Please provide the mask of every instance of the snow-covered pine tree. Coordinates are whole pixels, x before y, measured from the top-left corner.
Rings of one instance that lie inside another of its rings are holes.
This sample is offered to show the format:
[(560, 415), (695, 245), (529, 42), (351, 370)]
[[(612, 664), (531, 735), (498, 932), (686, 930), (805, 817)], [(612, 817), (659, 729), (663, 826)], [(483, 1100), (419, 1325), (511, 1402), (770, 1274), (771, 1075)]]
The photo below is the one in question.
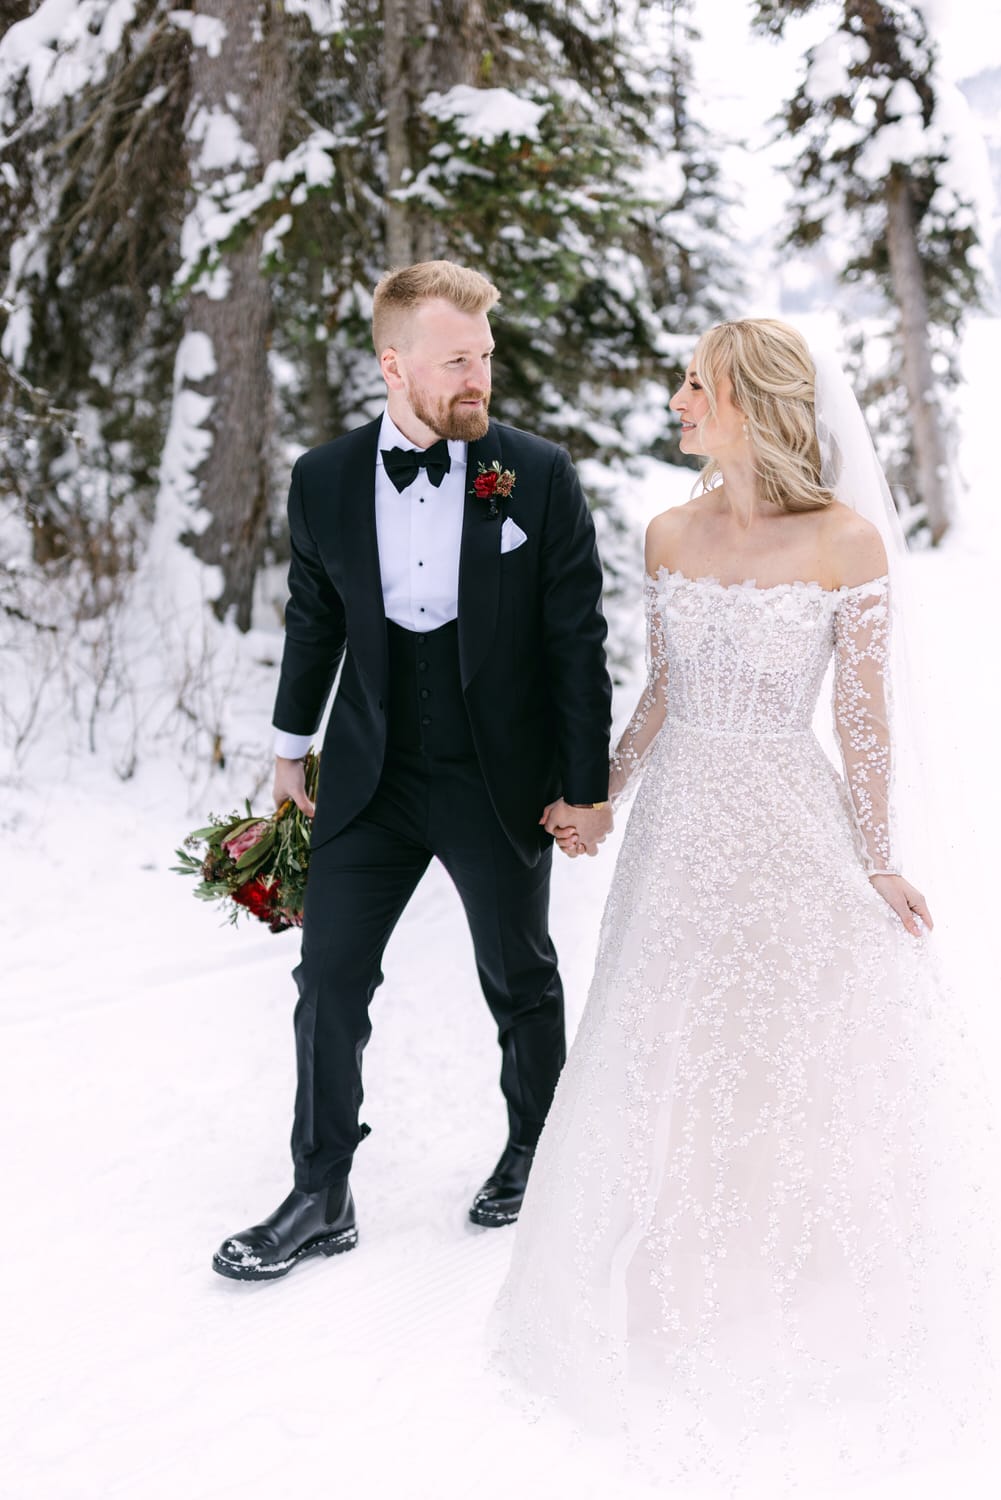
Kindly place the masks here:
[[(669, 388), (681, 383), (695, 339), (713, 324), (735, 315), (747, 293), (728, 211), (733, 199), (722, 178), (719, 162), (721, 145), (690, 105), (694, 87), (693, 50), (700, 37), (693, 20), (694, 0), (669, 0), (646, 18), (650, 57), (654, 60), (661, 81), (661, 101), (650, 133), (656, 145), (651, 162), (666, 208), (660, 215), (660, 229), (667, 243), (664, 318), (675, 354), (664, 374)], [(672, 427), (653, 446), (655, 456), (681, 465), (698, 466), (698, 461), (681, 454), (676, 431)]]
[[(383, 0), (384, 29), (372, 25), (372, 3), (346, 0), (336, 37), (322, 38), (327, 57), (304, 41), (299, 96), (304, 115), (339, 138), (329, 183), (291, 207), (275, 250), (277, 327), (287, 438), (303, 441), (303, 412), (311, 414), (310, 439), (341, 430), (377, 409), (383, 393), (369, 345), (369, 290), (388, 263), (444, 255), (482, 268), (500, 287), (494, 409), (500, 417), (567, 443), (576, 457), (627, 467), (637, 455), (678, 456), (666, 400), (699, 331), (737, 307), (741, 289), (713, 142), (688, 113), (693, 33), (688, 0), (599, 11), (581, 4), (507, 5), (485, 0), (473, 7), (453, 0)], [(603, 548), (610, 590), (635, 549), (614, 502), (616, 483), (606, 469), (593, 471), (589, 493), (602, 512)], [(330, 214), (344, 232), (331, 235)]]
[[(334, 171), (307, 121), (287, 130), (289, 82), (282, 22), (300, 35), (330, 29), (333, 7), (324, 0), (255, 0), (256, 8), (229, 0), (46, 0), (0, 39), (4, 158), (0, 195), (0, 248), (8, 259), (3, 340), (5, 421), (12, 431), (10, 473), (29, 556), (51, 579), (60, 560), (81, 579), (82, 607), (96, 613), (134, 565), (154, 514), (220, 571), (206, 575), (206, 596), (245, 627), (275, 472), (268, 352), (273, 281), (261, 271), (285, 203)], [(32, 413), (41, 404), (70, 411), (72, 419), (39, 422)]]
[[(935, 48), (918, 5), (895, 0), (756, 0), (755, 22), (760, 29), (781, 35), (790, 18), (816, 10), (831, 11), (832, 34), (809, 50), (804, 77), (784, 111), (784, 127), (798, 149), (793, 172), (793, 222), (788, 242), (805, 248), (822, 241), (835, 254), (843, 280), (876, 289), (889, 311), (888, 326), (883, 369), (864, 371), (882, 393), (880, 432), (894, 431), (897, 443), (883, 454), (895, 486), (909, 497), (909, 522), (938, 541), (948, 528), (951, 513), (948, 417), (943, 396), (956, 377), (955, 348), (965, 313), (979, 302), (982, 286), (976, 214), (963, 174), (962, 111), (938, 71)], [(904, 394), (903, 410), (893, 410), (895, 392)]]
[[(8, 266), (2, 309), (7, 516), (5, 556), (42, 567), (81, 615), (97, 615), (117, 593), (134, 562), (139, 535), (148, 521), (167, 410), (179, 315), (165, 295), (176, 263), (176, 229), (183, 195), (182, 129), (187, 100), (184, 36), (166, 22), (160, 0), (70, 6), (45, 0), (0, 38), (0, 257)], [(54, 407), (66, 415), (48, 420)]]
[[(379, 394), (367, 348), (368, 290), (389, 259), (386, 241), (408, 255), (452, 255), (483, 267), (504, 289), (497, 403), (509, 418), (570, 441), (580, 455), (627, 456), (636, 445), (628, 426), (640, 386), (673, 371), (683, 342), (722, 312), (736, 277), (722, 265), (715, 166), (688, 116), (688, 0), (674, 0), (660, 30), (658, 8), (640, 4), (600, 13), (582, 4), (469, 7), (454, 0), (286, 0), (283, 20), (229, 0), (132, 0), (72, 6), (70, 23), (54, 29), (67, 6), (46, 0), (11, 36), (4, 62), (10, 159), (4, 231), (13, 269), (5, 350), (26, 378), (68, 409), (83, 411), (93, 381), (117, 444), (66, 456), (57, 433), (28, 463), (31, 493), (54, 496), (36, 540), (36, 557), (81, 550), (82, 501), (63, 499), (70, 468), (81, 491), (116, 485), (148, 515), (166, 401), (193, 411), (192, 393), (216, 404), (187, 429), (190, 468), (177, 518), (201, 556), (224, 570), (217, 602), (246, 624), (262, 521), (269, 404), (262, 369), (270, 312), (257, 266), (263, 257), (277, 314), (274, 349), (286, 402), (283, 428), (290, 442), (318, 440), (364, 414)], [(393, 100), (384, 41), (394, 25), (408, 73)], [(226, 90), (226, 81), (256, 73), (250, 34), (257, 26), (265, 86)], [(241, 462), (217, 445), (254, 430)], [(164, 366), (176, 347), (182, 356), (172, 384)], [(238, 394), (253, 370), (254, 395)]]
[[(694, 334), (734, 304), (740, 282), (721, 227), (721, 193), (710, 143), (687, 117), (685, 102), (690, 72), (687, 0), (674, 0), (666, 26), (659, 7), (640, 5), (598, 13), (581, 4), (514, 6), (483, 0), (474, 7), (451, 0), (383, 0), (384, 27), (376, 26), (373, 4), (348, 0), (324, 54), (303, 42), (299, 98), (302, 113), (337, 138), (329, 181), (289, 210), (273, 248), (279, 321), (275, 345), (283, 357), (290, 422), (308, 410), (337, 430), (372, 409), (382, 395), (368, 349), (369, 288), (388, 263), (444, 255), (479, 266), (501, 286), (495, 408), (508, 419), (568, 441), (577, 455), (626, 458), (637, 446), (630, 422), (638, 403), (665, 405), (652, 386), (671, 379)], [(652, 435), (647, 421), (643, 441), (663, 450), (669, 425), (663, 417)]]
[[(377, 410), (384, 393), (369, 343), (370, 288), (389, 263), (444, 255), (478, 265), (501, 286), (494, 409), (501, 417), (568, 443), (575, 455), (628, 466), (635, 455), (677, 456), (665, 400), (699, 331), (739, 306), (740, 283), (712, 141), (689, 116), (691, 26), (688, 0), (669, 6), (633, 5), (595, 20), (582, 5), (470, 7), (455, 0), (346, 0), (326, 31), (315, 24), (292, 36), (297, 128), (312, 128), (330, 162), (330, 174), (296, 186), (267, 236), (275, 305), (274, 357), (287, 451), (343, 431)], [(614, 499), (615, 482), (593, 471), (590, 493), (602, 512), (606, 569), (613, 592), (619, 571), (617, 541), (632, 558), (636, 539), (625, 535)]]
[(222, 582), (212, 601), (220, 617), (232, 610), (239, 629), (250, 628), (254, 585), (271, 506), (273, 426), (269, 353), (272, 323), (271, 287), (261, 265), (267, 217), (259, 213), (228, 224), (233, 204), (253, 194), (273, 164), (278, 165), (291, 100), (282, 0), (199, 0), (191, 16), (190, 101), (185, 136), (191, 203), (180, 237), (187, 264), (197, 263), (201, 244), (226, 251), (224, 256), (207, 254), (205, 268), (187, 279), (183, 335), (175, 375), (175, 401), (192, 388), (206, 404), (199, 428), (204, 437), (194, 472), (198, 501), (189, 511), (186, 538), (201, 561), (217, 566)]
[[(652, 387), (670, 379), (679, 354), (676, 337), (707, 321), (707, 310), (692, 314), (702, 294), (713, 300), (704, 227), (691, 208), (706, 183), (693, 134), (680, 124), (688, 40), (660, 25), (661, 8), (641, 4), (607, 9), (577, 4), (514, 6), (483, 2), (478, 8), (477, 45), (464, 47), (466, 77), (450, 85), (432, 47), (421, 77), (434, 83), (415, 116), (410, 176), (397, 193), (436, 251), (483, 267), (505, 293), (498, 315), (497, 405), (509, 419), (569, 442), (576, 455), (623, 461), (636, 450), (631, 420), (639, 401), (649, 407)], [(664, 443), (668, 424), (662, 420), (652, 442)], [(662, 407), (663, 390), (651, 398)]]
[[(146, 557), (142, 596), (204, 601), (246, 626), (264, 523), (276, 524), (291, 452), (334, 435), (373, 412), (383, 392), (369, 343), (370, 290), (391, 256), (449, 255), (482, 267), (503, 289), (495, 410), (505, 418), (570, 443), (576, 456), (627, 462), (637, 452), (666, 449), (666, 378), (704, 325), (722, 313), (736, 275), (717, 266), (721, 250), (711, 153), (687, 120), (687, 0), (675, 0), (664, 28), (659, 7), (637, 1), (610, 11), (580, 3), (505, 5), (498, 0), (394, 0), (404, 41), (395, 122), (387, 98), (386, 0), (96, 0), (45, 0), (0, 38), (3, 150), (0, 250), (9, 258), (3, 352), (10, 371), (3, 398), (14, 431), (10, 513), (19, 542), (4, 549), (32, 569), (38, 599), (56, 578), (63, 601), (69, 570), (86, 578), (84, 609), (96, 618), (137, 559)], [(272, 435), (268, 375), (280, 399)], [(270, 459), (271, 516), (263, 503)]]

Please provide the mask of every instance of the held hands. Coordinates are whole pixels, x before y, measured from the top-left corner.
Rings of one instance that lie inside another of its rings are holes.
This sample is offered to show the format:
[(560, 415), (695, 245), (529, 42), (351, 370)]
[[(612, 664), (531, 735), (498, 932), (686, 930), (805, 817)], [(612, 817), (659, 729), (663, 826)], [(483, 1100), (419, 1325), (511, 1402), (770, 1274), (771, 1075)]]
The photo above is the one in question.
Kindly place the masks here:
[(315, 812), (315, 804), (306, 796), (304, 764), (303, 760), (293, 760), (275, 756), (276, 763), (273, 793), (276, 808), (287, 800), (291, 800), (307, 817), (312, 818)]
[(924, 897), (918, 890), (900, 875), (885, 874), (869, 876), (872, 886), (896, 913), (907, 930), (915, 937), (922, 936), (922, 931), (917, 918), (929, 932), (934, 925)]
[(539, 821), (554, 838), (562, 851), (570, 857), (575, 857), (583, 853), (593, 857), (597, 854), (599, 845), (611, 830), (613, 825), (612, 813), (609, 806), (597, 808), (573, 807), (561, 798), (546, 807)]

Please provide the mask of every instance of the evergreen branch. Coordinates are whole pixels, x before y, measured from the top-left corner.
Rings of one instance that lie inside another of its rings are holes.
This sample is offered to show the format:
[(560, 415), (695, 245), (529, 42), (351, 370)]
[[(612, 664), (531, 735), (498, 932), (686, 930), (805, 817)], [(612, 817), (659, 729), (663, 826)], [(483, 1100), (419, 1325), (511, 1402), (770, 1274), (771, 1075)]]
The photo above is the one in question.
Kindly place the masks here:
[[(37, 410), (29, 413), (13, 404), (9, 409), (12, 420), (37, 427), (57, 428), (73, 441), (83, 441), (83, 436), (76, 426), (76, 413), (55, 404), (49, 392), (43, 388), (35, 385), (17, 370), (6, 357), (0, 354), (0, 394), (4, 394), (3, 389), (4, 385), (26, 397)], [(0, 311), (7, 313), (11, 312), (10, 304), (0, 304)]]

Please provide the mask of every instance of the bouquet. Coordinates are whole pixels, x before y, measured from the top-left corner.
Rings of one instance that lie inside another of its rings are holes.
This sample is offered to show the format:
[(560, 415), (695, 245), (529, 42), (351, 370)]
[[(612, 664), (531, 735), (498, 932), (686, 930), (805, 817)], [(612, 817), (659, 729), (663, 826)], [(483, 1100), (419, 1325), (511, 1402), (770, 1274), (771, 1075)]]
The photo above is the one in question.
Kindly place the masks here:
[[(289, 798), (269, 817), (255, 815), (247, 801), (245, 816), (233, 815), (228, 819), (212, 816), (208, 826), (191, 832), (176, 852), (181, 864), (173, 867), (176, 873), (201, 877), (194, 893), (199, 899), (224, 902), (228, 920), (235, 923), (243, 911), (266, 923), (276, 933), (301, 924), (309, 858), (310, 820)], [(304, 768), (307, 797), (315, 802), (320, 758), (311, 752), (305, 758)]]

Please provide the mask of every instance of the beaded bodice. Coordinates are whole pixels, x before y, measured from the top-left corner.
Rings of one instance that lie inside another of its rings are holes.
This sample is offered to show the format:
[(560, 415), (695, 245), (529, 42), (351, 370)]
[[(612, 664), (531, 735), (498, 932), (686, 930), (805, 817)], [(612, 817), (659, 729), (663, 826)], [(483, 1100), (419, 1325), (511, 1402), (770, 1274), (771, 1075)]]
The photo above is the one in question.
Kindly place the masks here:
[(891, 869), (889, 814), (890, 751), (886, 680), (889, 633), (888, 585), (886, 577), (831, 591), (816, 582), (794, 582), (758, 589), (753, 580), (727, 585), (710, 578), (696, 579), (662, 568), (655, 579), (647, 577), (648, 676), (639, 704), (613, 755), (612, 796), (618, 801), (648, 753), (665, 722), (705, 733), (744, 737), (771, 736), (809, 732), (825, 673), (833, 655), (835, 662), (834, 717), (848, 786), (869, 872)]

